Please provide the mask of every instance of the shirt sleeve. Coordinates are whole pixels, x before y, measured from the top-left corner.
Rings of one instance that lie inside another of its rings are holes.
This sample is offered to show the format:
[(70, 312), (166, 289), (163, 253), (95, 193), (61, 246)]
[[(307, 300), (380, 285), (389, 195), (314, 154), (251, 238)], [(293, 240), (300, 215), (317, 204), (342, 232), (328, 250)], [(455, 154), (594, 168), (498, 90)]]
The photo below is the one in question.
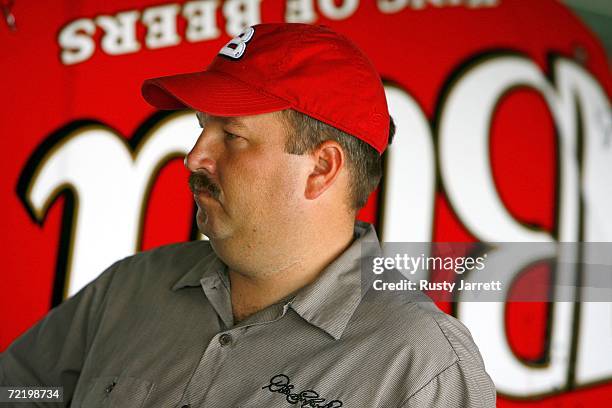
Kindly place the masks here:
[(13, 386), (64, 386), (64, 404), (67, 405), (72, 398), (80, 373), (100, 320), (107, 293), (118, 262), (105, 271), (96, 279), (76, 294), (52, 310), (40, 321), (14, 341), (0, 356), (0, 385)]
[(415, 393), (403, 404), (401, 408), (410, 408), (423, 407), (434, 408), (441, 407), (484, 408), (494, 408), (496, 403), (496, 392), (493, 383), (482, 367), (465, 361), (458, 360), (432, 379)]
[(494, 384), (486, 371), (483, 359), (467, 328), (458, 319), (441, 312), (433, 315), (438, 326), (455, 355), (455, 359), (411, 395), (406, 400), (402, 408), (428, 407), (494, 408), (496, 403), (496, 392)]

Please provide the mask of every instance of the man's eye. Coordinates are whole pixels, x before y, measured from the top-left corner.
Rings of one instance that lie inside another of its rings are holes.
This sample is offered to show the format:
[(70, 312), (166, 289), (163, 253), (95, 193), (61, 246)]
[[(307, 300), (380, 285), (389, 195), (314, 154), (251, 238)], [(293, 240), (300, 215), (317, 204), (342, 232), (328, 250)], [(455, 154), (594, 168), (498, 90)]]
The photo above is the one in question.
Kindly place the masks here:
[(225, 138), (229, 140), (239, 139), (238, 138), (240, 137), (232, 133), (226, 131), (225, 134)]

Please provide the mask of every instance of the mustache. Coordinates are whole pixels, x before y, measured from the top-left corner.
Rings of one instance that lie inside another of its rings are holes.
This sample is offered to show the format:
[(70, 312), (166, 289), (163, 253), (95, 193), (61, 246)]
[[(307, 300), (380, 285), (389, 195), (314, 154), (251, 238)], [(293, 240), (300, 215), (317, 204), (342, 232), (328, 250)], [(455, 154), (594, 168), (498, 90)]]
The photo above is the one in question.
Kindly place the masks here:
[(203, 191), (208, 191), (214, 199), (218, 200), (221, 191), (219, 186), (214, 183), (206, 174), (200, 173), (191, 173), (188, 181), (190, 189), (192, 193), (196, 194)]

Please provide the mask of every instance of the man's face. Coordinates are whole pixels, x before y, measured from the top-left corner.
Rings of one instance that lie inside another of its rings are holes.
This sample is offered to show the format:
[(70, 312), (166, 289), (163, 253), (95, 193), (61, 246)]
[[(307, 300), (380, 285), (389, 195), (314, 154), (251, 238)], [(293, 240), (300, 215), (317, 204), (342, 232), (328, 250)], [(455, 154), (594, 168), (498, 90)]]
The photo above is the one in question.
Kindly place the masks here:
[(286, 128), (279, 112), (239, 117), (217, 117), (198, 112), (197, 116), (203, 131), (184, 162), (191, 172), (190, 183), (198, 209), (197, 222), (200, 231), (214, 241), (237, 237), (246, 242), (259, 235), (282, 234), (285, 226), (298, 215), (308, 173), (308, 157), (285, 153)]

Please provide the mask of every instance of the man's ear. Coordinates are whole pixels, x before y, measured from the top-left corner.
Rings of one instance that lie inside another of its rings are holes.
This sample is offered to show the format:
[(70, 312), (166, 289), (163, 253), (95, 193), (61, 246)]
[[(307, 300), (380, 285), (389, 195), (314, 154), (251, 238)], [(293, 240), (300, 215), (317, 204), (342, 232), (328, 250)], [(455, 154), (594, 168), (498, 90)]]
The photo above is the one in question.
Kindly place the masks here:
[(313, 160), (314, 166), (309, 176), (306, 184), (305, 195), (306, 199), (315, 199), (332, 186), (345, 164), (345, 158), (344, 153), (340, 145), (336, 141), (327, 140), (314, 149), (310, 154)]

